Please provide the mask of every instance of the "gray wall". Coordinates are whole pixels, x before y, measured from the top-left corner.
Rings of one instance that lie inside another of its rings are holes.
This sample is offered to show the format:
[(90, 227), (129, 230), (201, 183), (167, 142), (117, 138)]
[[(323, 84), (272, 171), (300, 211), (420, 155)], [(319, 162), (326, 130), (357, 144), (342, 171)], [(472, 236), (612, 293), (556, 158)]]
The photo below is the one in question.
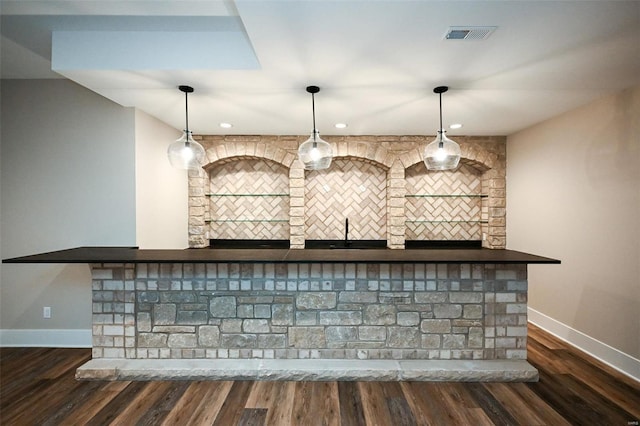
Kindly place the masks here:
[[(2, 80), (1, 121), (1, 257), (6, 258), (84, 245), (136, 245), (135, 181), (135, 110), (124, 108), (86, 89), (66, 80)], [(3, 264), (1, 268), (0, 297), (0, 329), (90, 329), (91, 295), (89, 269), (87, 265), (25, 265)], [(52, 306), (52, 318), (47, 320), (42, 318), (42, 306)]]
[(507, 143), (507, 222), (508, 248), (542, 254), (562, 260), (562, 265), (531, 266), (529, 274), (530, 292), (529, 304), (541, 325), (611, 363), (636, 369), (636, 376), (640, 373), (640, 249), (640, 86), (602, 99), (510, 136)]

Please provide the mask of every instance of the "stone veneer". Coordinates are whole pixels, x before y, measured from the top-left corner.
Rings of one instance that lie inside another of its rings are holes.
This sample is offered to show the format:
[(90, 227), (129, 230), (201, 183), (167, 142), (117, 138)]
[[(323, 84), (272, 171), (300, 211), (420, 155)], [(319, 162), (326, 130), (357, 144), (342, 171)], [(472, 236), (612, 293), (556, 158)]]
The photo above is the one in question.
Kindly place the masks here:
[(523, 264), (392, 264), (272, 263), (144, 264), (93, 264), (93, 358), (148, 359), (188, 358), (343, 359), (525, 360), (527, 327), (527, 267)]
[[(307, 202), (305, 198), (307, 174), (297, 156), (297, 148), (308, 136), (207, 136), (194, 136), (205, 148), (208, 162), (203, 169), (189, 172), (189, 245), (193, 248), (208, 247), (210, 238), (218, 238), (211, 229), (212, 203), (207, 198), (210, 182), (210, 172), (218, 166), (229, 162), (260, 159), (277, 163), (287, 168), (289, 181), (288, 202), (288, 229), (291, 248), (302, 249), (312, 226), (308, 221), (318, 219), (307, 215)], [(434, 138), (425, 136), (326, 136), (326, 140), (332, 144), (335, 158), (369, 163), (381, 169), (386, 176), (386, 225), (385, 236), (390, 249), (403, 249), (408, 232), (413, 237), (415, 230), (407, 230), (406, 196), (407, 192), (405, 173), (407, 169), (422, 162), (422, 153), (425, 147)], [(482, 201), (480, 223), (483, 247), (501, 250), (506, 247), (506, 147), (505, 137), (471, 137), (459, 136), (454, 139), (460, 144), (462, 153), (461, 163), (475, 170), (481, 180)], [(459, 214), (457, 205), (444, 210), (450, 220), (454, 221)], [(439, 172), (439, 176), (450, 180), (451, 191), (455, 193), (455, 175)], [(327, 229), (337, 228), (344, 218), (334, 218), (325, 225)], [(247, 233), (238, 228), (237, 238), (245, 238)], [(426, 233), (421, 239), (430, 239)], [(313, 239), (323, 239), (314, 234)], [(457, 237), (465, 234), (455, 233)]]

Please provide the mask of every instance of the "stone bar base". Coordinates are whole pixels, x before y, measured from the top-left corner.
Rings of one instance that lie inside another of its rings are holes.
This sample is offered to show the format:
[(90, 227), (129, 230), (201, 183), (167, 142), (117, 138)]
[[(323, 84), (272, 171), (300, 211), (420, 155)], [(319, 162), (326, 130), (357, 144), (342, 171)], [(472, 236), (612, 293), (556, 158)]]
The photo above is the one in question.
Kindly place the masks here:
[(309, 360), (247, 359), (113, 359), (92, 359), (76, 371), (76, 378), (80, 380), (278, 380), (301, 381), (412, 381), (500, 382), (533, 382), (538, 380), (538, 371), (524, 360), (352, 360), (318, 359)]

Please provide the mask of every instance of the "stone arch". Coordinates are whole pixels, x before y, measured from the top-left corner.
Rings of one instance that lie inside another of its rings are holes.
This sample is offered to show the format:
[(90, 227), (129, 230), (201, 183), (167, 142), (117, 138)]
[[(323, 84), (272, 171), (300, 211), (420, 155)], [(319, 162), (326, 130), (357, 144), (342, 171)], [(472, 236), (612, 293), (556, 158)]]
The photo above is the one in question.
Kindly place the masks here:
[(290, 170), (296, 158), (294, 154), (282, 148), (260, 141), (248, 141), (242, 142), (226, 141), (223, 143), (215, 145), (206, 149), (206, 154), (208, 163), (202, 167), (207, 170), (222, 161), (231, 161), (245, 159), (266, 159), (281, 164)]
[[(483, 173), (494, 168), (496, 165), (497, 159), (496, 155), (466, 144), (461, 144), (461, 162), (474, 168)], [(422, 153), (426, 144), (422, 145), (424, 146), (417, 147), (401, 155), (400, 159), (404, 168), (406, 169), (414, 165), (423, 161)]]
[(378, 144), (365, 142), (364, 140), (360, 141), (354, 140), (344, 140), (346, 141), (331, 142), (334, 154), (334, 158), (347, 157), (369, 162), (379, 166), (387, 170), (391, 169), (394, 158), (388, 154), (388, 152), (386, 148)]

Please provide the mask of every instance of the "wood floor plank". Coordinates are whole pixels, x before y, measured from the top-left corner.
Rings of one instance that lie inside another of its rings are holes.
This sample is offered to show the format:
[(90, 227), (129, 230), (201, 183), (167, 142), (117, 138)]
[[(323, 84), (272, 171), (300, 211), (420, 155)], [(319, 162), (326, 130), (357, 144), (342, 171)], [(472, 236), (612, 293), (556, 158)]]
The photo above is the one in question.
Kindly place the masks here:
[(381, 382), (360, 382), (358, 385), (360, 391), (365, 419), (368, 425), (372, 425), (377, 423), (382, 424), (393, 424), (394, 420), (388, 406), (384, 391), (382, 388)]
[(250, 381), (236, 381), (233, 384), (227, 395), (227, 396), (216, 417), (213, 425), (218, 426), (235, 425), (238, 423), (242, 416), (245, 405), (251, 391), (254, 382)]
[(476, 402), (478, 407), (481, 407), (492, 423), (498, 426), (509, 426), (517, 423), (515, 419), (499, 400), (497, 400), (485, 386), (484, 384), (478, 383), (467, 383), (464, 387), (467, 392), (471, 395)]
[(339, 402), (336, 382), (297, 382), (295, 388), (294, 401), (292, 413), (292, 424), (297, 425), (332, 425), (339, 426)]
[(96, 426), (109, 424), (118, 416), (121, 411), (125, 410), (129, 403), (134, 399), (136, 395), (140, 393), (146, 384), (146, 382), (131, 382), (128, 386), (121, 391), (92, 418), (87, 423), (88, 426)]
[(86, 424), (94, 417), (108, 404), (118, 395), (117, 391), (104, 390), (108, 387), (100, 383), (100, 389), (95, 392), (91, 392), (82, 402), (82, 404), (77, 406), (59, 421), (60, 426), (67, 426), (82, 425)]
[(478, 407), (476, 402), (467, 394), (464, 389), (465, 383), (441, 383), (439, 387), (441, 394), (441, 400), (444, 404), (447, 411), (455, 424), (491, 425), (493, 424), (483, 410)]
[(508, 411), (515, 420), (514, 424), (534, 426), (554, 425), (563, 426), (567, 426), (570, 424), (551, 407), (543, 401), (538, 399), (536, 394), (531, 391), (525, 383), (488, 383), (483, 385), (501, 404), (504, 409)]
[(529, 362), (540, 370), (540, 382), (530, 383), (355, 382), (257, 382), (205, 381), (125, 382), (75, 381), (74, 369), (90, 357), (92, 351), (85, 349), (25, 348), (0, 348), (0, 424), (5, 425), (171, 425), (263, 425), (270, 426), (327, 425), (358, 426), (439, 425), (544, 425), (561, 426), (573, 424), (628, 425), (640, 421), (640, 383), (616, 371), (534, 326), (529, 326), (532, 330), (528, 340)]
[(264, 408), (268, 409), (274, 403), (273, 399), (277, 392), (274, 392), (274, 388), (281, 382), (273, 381), (256, 381), (253, 385), (250, 393), (245, 405), (246, 409), (260, 408)]
[(443, 396), (440, 390), (440, 383), (420, 382), (405, 383), (403, 387), (409, 405), (412, 406), (412, 410), (416, 419), (419, 424), (434, 425), (438, 425), (455, 424), (455, 419), (447, 409), (443, 400)]
[(292, 414), (294, 405), (293, 402), (295, 398), (296, 382), (273, 382), (276, 384), (271, 389), (272, 394), (269, 398), (271, 405), (267, 407), (268, 411), (266, 421), (266, 426), (288, 426), (292, 425)]
[(142, 426), (147, 425), (151, 426), (160, 424), (170, 412), (187, 389), (189, 384), (188, 382), (171, 382), (164, 393), (160, 395), (156, 401), (144, 414), (137, 422), (137, 426)]
[(342, 425), (365, 426), (366, 424), (362, 404), (361, 396), (356, 382), (349, 382), (345, 381), (338, 383), (338, 389), (340, 409), (340, 419)]
[(238, 426), (264, 426), (266, 421), (267, 409), (259, 408), (250, 408), (252, 409), (245, 408), (242, 412), (240, 419), (238, 422)]
[(168, 426), (192, 424), (213, 424), (234, 382), (229, 381), (217, 382), (200, 382), (192, 382), (162, 423), (163, 426)]

